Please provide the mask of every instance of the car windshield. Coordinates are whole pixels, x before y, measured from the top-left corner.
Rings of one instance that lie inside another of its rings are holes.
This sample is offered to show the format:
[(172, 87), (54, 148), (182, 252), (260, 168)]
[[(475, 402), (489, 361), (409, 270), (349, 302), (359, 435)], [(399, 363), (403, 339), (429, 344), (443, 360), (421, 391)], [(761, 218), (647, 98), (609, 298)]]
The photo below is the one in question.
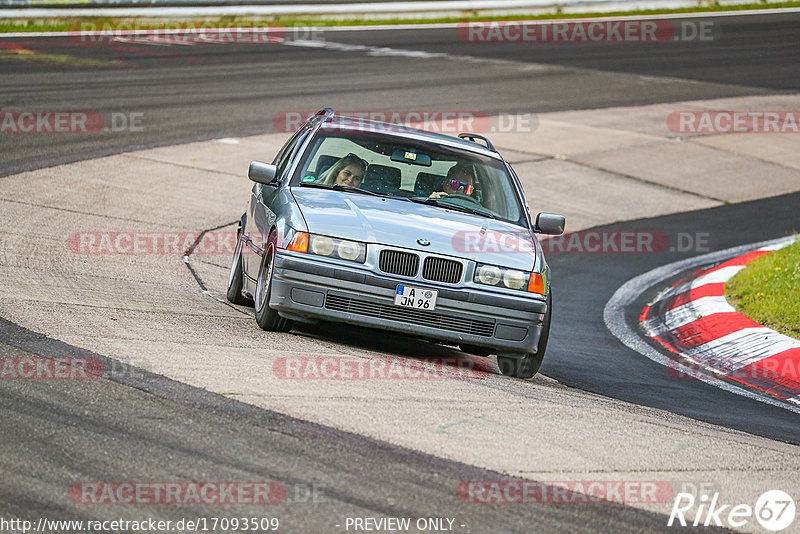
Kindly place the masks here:
[(329, 188), (340, 194), (366, 193), (374, 194), (427, 204), (433, 209), (453, 209), (478, 216), (498, 219), (524, 226), (525, 221), (516, 190), (503, 162), (494, 158), (441, 144), (374, 132), (351, 131), (331, 127), (329, 132), (321, 130), (307, 150), (291, 181), (291, 186)]

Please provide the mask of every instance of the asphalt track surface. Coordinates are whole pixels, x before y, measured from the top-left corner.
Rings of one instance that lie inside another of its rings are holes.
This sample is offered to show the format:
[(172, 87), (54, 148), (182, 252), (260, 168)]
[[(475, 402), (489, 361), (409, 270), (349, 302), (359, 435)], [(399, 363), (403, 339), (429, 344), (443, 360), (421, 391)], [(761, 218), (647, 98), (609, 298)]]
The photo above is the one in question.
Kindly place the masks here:
[[(346, 517), (454, 517), (457, 532), (525, 532), (530, 530), (588, 532), (668, 531), (663, 516), (615, 504), (547, 504), (519, 506), (465, 504), (456, 499), (454, 489), (464, 480), (502, 480), (501, 474), (415, 452), (246, 405), (58, 342), (0, 320), (0, 348), (6, 356), (99, 357), (110, 377), (88, 381), (6, 381), (0, 391), (2, 450), (0, 459), (5, 483), (0, 498), (2, 517), (97, 520), (157, 518), (163, 520), (204, 517), (278, 517), (282, 532), (341, 532)], [(255, 508), (248, 504), (206, 507), (199, 505), (171, 505), (150, 509), (140, 506), (77, 506), (64, 500), (65, 489), (74, 481), (122, 479), (149, 481), (189, 480), (198, 481), (278, 481), (286, 487), (285, 502)]]
[[(75, 38), (21, 39), (0, 40), (0, 109), (96, 110), (109, 120), (110, 113), (142, 114), (143, 132), (102, 132), (91, 135), (13, 135), (0, 138), (0, 176), (129, 150), (190, 141), (274, 131), (273, 117), (280, 112), (329, 106), (339, 109), (467, 110), (489, 114), (585, 109), (797, 91), (800, 87), (798, 54), (800, 14), (713, 18), (713, 41), (646, 43), (618, 43), (462, 42), (456, 30), (369, 31), (309, 33), (307, 29), (288, 30), (284, 37), (288, 43), (308, 39), (483, 58), (485, 63), (441, 60), (433, 70), (421, 60), (418, 69), (408, 69), (407, 60), (373, 50), (361, 52), (280, 44), (243, 44), (180, 46), (135, 45), (119, 43), (98, 45)], [(11, 48), (21, 48), (34, 53), (16, 54)], [(699, 24), (700, 19), (687, 19), (686, 23)]]
[[(599, 45), (464, 44), (449, 31), (331, 33), (326, 41), (484, 57), (488, 61), (468, 70), (458, 60), (442, 61), (437, 71), (398, 72), (391, 56), (282, 45), (173, 46), (169, 47), (87, 46), (64, 39), (18, 39), (13, 44), (43, 54), (67, 55), (60, 63), (0, 55), (0, 106), (5, 109), (91, 109), (106, 113), (144, 113), (146, 127), (139, 133), (100, 132), (90, 137), (74, 135), (3, 135), (0, 139), (0, 176), (137, 148), (272, 131), (272, 115), (281, 111), (328, 105), (342, 109), (473, 109), (488, 113), (553, 111), (798, 91), (798, 15), (715, 19), (721, 36), (712, 43)], [(3, 511), (17, 516), (118, 517), (120, 510), (63, 507), (63, 481), (112, 479), (281, 480), (290, 490), (316, 484), (323, 488), (320, 503), (291, 502), (278, 515), (297, 531), (320, 532), (330, 528), (332, 515), (454, 516), (478, 532), (579, 530), (634, 531), (665, 529), (665, 517), (622, 506), (464, 507), (453, 498), (453, 488), (460, 480), (498, 479), (499, 475), (254, 408), (156, 376), (129, 370), (116, 378), (73, 384), (32, 381), (4, 382), (0, 392), (3, 471), (12, 484), (0, 493)], [(600, 310), (616, 289), (633, 276), (685, 256), (665, 253), (649, 255), (551, 255), (557, 297), (551, 344), (542, 372), (567, 385), (791, 443), (800, 443), (796, 415), (693, 381), (670, 380), (664, 369), (625, 347), (606, 330), (601, 313), (587, 317), (586, 309)], [(799, 194), (615, 225), (606, 229), (710, 232), (714, 250), (775, 237), (800, 230)], [(76, 350), (3, 321), (0, 325), (0, 341), (4, 353), (54, 355)], [(537, 65), (537, 69), (493, 80), (494, 62)], [(158, 512), (165, 518), (203, 514), (196, 508), (175, 507)], [(631, 322), (650, 294), (628, 312)], [(85, 65), (75, 58), (118, 62)]]

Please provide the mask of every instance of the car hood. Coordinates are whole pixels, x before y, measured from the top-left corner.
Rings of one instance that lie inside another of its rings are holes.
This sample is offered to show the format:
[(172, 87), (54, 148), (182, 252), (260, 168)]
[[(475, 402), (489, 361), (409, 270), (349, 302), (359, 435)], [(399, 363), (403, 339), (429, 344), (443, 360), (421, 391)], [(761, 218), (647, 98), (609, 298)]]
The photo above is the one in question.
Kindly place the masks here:
[[(307, 224), (309, 232), (370, 243), (375, 243), (474, 260), (480, 262), (529, 271), (533, 269), (539, 249), (535, 237), (525, 228), (505, 222), (438, 207), (382, 197), (320, 189), (295, 187), (291, 189)], [(417, 240), (429, 241), (431, 245), (423, 246)]]

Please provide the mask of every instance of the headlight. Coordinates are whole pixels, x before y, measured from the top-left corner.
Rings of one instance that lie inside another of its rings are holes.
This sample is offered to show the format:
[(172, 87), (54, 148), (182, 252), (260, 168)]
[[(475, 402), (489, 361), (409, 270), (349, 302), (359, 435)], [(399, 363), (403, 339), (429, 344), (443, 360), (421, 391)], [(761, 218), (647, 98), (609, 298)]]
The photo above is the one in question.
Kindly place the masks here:
[(478, 264), (475, 273), (473, 281), (481, 284), (508, 288), (541, 294), (545, 294), (545, 284), (542, 275), (536, 272), (527, 272), (489, 265)]
[(347, 241), (341, 240), (336, 249), (338, 256), (343, 259), (352, 261), (356, 260), (359, 256), (361, 251), (358, 243)]
[(366, 245), (363, 243), (320, 235), (311, 234), (309, 237), (309, 252), (316, 255), (330, 257), (362, 263), (366, 260)]
[(319, 236), (313, 235), (311, 241), (311, 253), (324, 256), (330, 256), (334, 249), (334, 243), (332, 239), (328, 237), (324, 236)]
[(501, 280), (502, 274), (500, 268), (486, 265), (479, 265), (476, 271), (476, 277), (478, 282), (489, 285), (496, 285)]
[(526, 284), (527, 280), (526, 273), (521, 271), (511, 270), (506, 270), (503, 275), (503, 282), (505, 286), (511, 289), (522, 289)]

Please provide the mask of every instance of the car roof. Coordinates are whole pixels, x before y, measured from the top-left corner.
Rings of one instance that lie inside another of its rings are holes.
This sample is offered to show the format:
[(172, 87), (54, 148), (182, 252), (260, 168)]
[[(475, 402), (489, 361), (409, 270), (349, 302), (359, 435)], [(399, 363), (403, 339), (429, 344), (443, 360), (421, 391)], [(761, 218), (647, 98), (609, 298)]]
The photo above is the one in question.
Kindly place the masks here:
[(500, 160), (504, 160), (498, 152), (476, 142), (452, 136), (397, 124), (344, 116), (332, 115), (325, 118), (321, 127), (336, 127), (349, 130), (371, 132), (443, 144), (488, 156)]

